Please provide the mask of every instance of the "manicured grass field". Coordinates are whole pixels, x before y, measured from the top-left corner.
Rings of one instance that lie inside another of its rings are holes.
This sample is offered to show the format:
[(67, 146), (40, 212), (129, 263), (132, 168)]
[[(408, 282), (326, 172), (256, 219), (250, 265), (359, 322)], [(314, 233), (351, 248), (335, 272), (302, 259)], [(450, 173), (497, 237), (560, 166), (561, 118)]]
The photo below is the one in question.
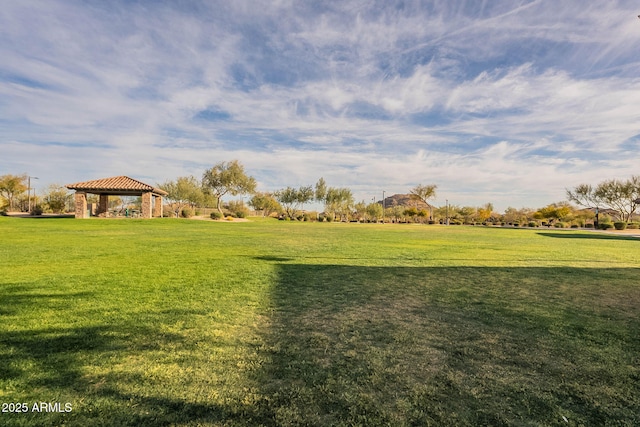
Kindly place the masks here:
[[(603, 425), (640, 426), (640, 240), (591, 232), (429, 226), (296, 223), (259, 220), (243, 223), (178, 220), (25, 219), (0, 217), (0, 402), (7, 411), (12, 403), (27, 403), (28, 413), (0, 412), (0, 425), (161, 425), (315, 425), (319, 426), (486, 425)], [(39, 402), (71, 404), (71, 412), (32, 412)]]

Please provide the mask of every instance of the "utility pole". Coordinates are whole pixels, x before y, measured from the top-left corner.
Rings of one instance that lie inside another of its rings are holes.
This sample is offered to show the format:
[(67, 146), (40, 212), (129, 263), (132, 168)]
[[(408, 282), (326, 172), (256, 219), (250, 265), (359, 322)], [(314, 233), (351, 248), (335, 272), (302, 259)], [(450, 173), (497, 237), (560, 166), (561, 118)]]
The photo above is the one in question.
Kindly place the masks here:
[(383, 206), (382, 221), (383, 225), (385, 221), (385, 210), (386, 206), (385, 199), (385, 191), (383, 191)]
[[(40, 179), (37, 177), (28, 176), (28, 212), (31, 213), (31, 179)], [(34, 190), (34, 194), (35, 196), (35, 192)]]

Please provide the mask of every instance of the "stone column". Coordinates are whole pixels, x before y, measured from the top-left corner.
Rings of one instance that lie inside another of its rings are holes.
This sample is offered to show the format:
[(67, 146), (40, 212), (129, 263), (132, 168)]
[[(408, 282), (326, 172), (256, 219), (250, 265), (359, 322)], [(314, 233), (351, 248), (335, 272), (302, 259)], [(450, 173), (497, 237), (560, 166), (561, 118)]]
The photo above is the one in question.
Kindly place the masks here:
[(75, 196), (75, 218), (87, 218), (87, 202), (86, 193), (76, 191)]
[(156, 217), (162, 217), (163, 215), (163, 203), (162, 196), (156, 196), (154, 195), (153, 199), (154, 203), (153, 210), (153, 216)]
[(152, 218), (152, 194), (151, 192), (147, 192), (142, 194), (141, 201), (142, 206), (141, 207), (141, 217), (144, 218)]
[(99, 201), (96, 213), (97, 216), (107, 216), (108, 208), (108, 195), (104, 194), (100, 194), (99, 197)]

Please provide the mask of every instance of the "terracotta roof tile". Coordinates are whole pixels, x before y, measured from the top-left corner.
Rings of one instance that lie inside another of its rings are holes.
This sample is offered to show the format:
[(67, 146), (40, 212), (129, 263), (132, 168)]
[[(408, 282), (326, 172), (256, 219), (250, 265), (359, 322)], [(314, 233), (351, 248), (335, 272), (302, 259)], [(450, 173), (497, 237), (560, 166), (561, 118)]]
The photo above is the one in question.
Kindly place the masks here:
[(115, 177), (105, 178), (101, 179), (75, 183), (66, 185), (66, 187), (73, 190), (90, 191), (145, 191), (145, 192), (149, 191), (164, 195), (168, 195), (165, 191), (126, 176), (117, 176)]

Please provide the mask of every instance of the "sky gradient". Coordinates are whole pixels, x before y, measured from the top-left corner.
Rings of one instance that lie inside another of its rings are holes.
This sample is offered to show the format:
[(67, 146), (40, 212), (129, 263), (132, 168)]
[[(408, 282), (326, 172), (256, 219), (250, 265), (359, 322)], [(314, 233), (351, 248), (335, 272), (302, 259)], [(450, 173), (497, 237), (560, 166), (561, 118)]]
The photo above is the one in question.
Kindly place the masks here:
[(125, 174), (153, 185), (188, 174), (198, 177), (217, 162), (238, 159), (258, 182), (259, 190), (270, 191), (289, 186), (312, 185), (322, 176), (330, 186), (349, 186), (358, 201), (407, 192), (417, 184), (437, 184), (436, 204), (480, 205), (491, 201), (500, 212), (507, 207), (537, 207), (564, 200), (566, 187), (640, 174), (640, 3), (625, 0), (427, 1), (54, 1), (3, 1), (0, 18), (0, 175), (25, 173), (39, 177), (37, 188)]

